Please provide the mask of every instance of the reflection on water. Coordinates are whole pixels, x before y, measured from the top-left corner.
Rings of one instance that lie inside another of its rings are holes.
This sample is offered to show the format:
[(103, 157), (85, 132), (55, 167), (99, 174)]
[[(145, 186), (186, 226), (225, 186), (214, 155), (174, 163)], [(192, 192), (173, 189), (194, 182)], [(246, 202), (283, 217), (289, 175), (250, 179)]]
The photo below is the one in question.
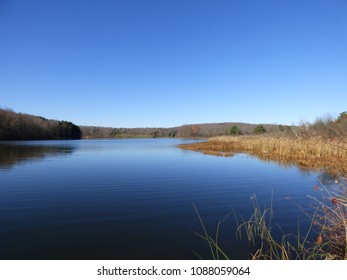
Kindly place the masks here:
[(303, 174), (307, 174), (319, 172), (325, 174), (333, 179), (346, 175), (342, 171), (337, 168), (335, 164), (327, 161), (323, 161), (318, 159), (313, 162), (298, 161), (294, 159), (273, 155), (255, 154), (244, 152), (239, 152), (235, 153), (229, 152), (203, 152), (204, 154), (213, 156), (224, 157), (233, 157), (236, 155), (245, 153), (250, 157), (256, 158), (268, 163), (275, 163), (282, 167), (287, 168), (297, 167)]
[(302, 173), (306, 174), (310, 174), (310, 172), (329, 172), (326, 170), (324, 170), (324, 166), (320, 164), (316, 165), (310, 165), (304, 164), (295, 160), (282, 157), (275, 156), (261, 155), (252, 155), (252, 156), (260, 159), (265, 162), (271, 163), (272, 162), (277, 164), (282, 167), (287, 168), (297, 167)]
[[(317, 183), (317, 172), (304, 173), (291, 166), (284, 168), (273, 162), (265, 162), (244, 154), (238, 154), (231, 158), (207, 156), (202, 154), (177, 148), (177, 145), (193, 142), (181, 139), (126, 139), (122, 140), (97, 140), (22, 142), (0, 144), (0, 259), (196, 259), (193, 250), (204, 258), (210, 258), (208, 244), (191, 233), (201, 231), (201, 226), (193, 207), (193, 202), (198, 209), (207, 230), (211, 235), (215, 235), (217, 222), (232, 211), (243, 217), (249, 217), (252, 213), (252, 197), (255, 193), (260, 205), (269, 205), (273, 192), (274, 223), (279, 224), (285, 233), (297, 232), (298, 219), (303, 211), (293, 206), (293, 202), (307, 208), (310, 200), (307, 196), (315, 193), (313, 188)], [(246, 245), (235, 238), (236, 222), (231, 218), (224, 221), (219, 234), (220, 243), (232, 259), (243, 259), (248, 257)]]
[(0, 169), (9, 169), (15, 165), (24, 163), (28, 161), (39, 160), (43, 160), (44, 158), (51, 157), (67, 155), (71, 154), (74, 150), (74, 146), (51, 146), (29, 145), (17, 144), (17, 145), (5, 143), (0, 143)]

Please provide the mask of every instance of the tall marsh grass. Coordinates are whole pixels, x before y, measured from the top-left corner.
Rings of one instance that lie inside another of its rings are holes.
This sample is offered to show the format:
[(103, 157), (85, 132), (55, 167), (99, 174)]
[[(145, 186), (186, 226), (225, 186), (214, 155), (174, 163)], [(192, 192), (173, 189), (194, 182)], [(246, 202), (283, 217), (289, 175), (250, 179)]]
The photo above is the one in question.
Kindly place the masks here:
[(335, 180), (334, 186), (327, 186), (321, 183), (320, 185), (315, 186), (315, 190), (319, 192), (321, 199), (310, 197), (316, 202), (317, 216), (319, 218), (314, 220), (314, 225), (321, 229), (321, 233), (317, 238), (317, 242), (325, 244), (325, 249), (327, 253), (326, 258), (335, 259), (342, 259), (347, 260), (347, 177), (343, 177)]
[(347, 220), (347, 209), (346, 198), (330, 192), (323, 186), (321, 186), (323, 194), (321, 199), (314, 198), (316, 203), (316, 208), (309, 220), (309, 226), (306, 232), (303, 233), (299, 222), (297, 232), (288, 234), (282, 233), (282, 238), (276, 238), (273, 233), (276, 226), (272, 224), (272, 208), (261, 209), (255, 200), (254, 204), (254, 213), (249, 219), (239, 224), (237, 231), (240, 237), (245, 236), (255, 251), (251, 256), (252, 259), (285, 260), (305, 260), (326, 259), (330, 260), (334, 259), (347, 260), (347, 228), (346, 224)]
[[(312, 210), (312, 214), (308, 216), (308, 227), (304, 232), (299, 221), (296, 233), (284, 233), (279, 225), (273, 223), (273, 211), (272, 198), (270, 207), (261, 208), (255, 195), (252, 196), (253, 206), (253, 212), (251, 216), (245, 219), (234, 212), (234, 216), (237, 224), (236, 235), (239, 239), (246, 239), (249, 246), (249, 258), (255, 260), (347, 260), (347, 201), (346, 190), (347, 182), (343, 182), (343, 187), (336, 190), (332, 190), (322, 184), (313, 187), (319, 193), (318, 197), (311, 197), (315, 205)], [(229, 259), (229, 257), (221, 247), (218, 238), (222, 221), (218, 222), (216, 237), (214, 238), (208, 234), (197, 208), (193, 205), (198, 216), (201, 225), (203, 229), (203, 234), (195, 234), (208, 243), (212, 259)]]
[(320, 171), (318, 170), (324, 170), (334, 174), (343, 173), (347, 174), (347, 139), (339, 138), (307, 137), (282, 137), (262, 136), (221, 136), (211, 138), (204, 142), (180, 145), (179, 147), (185, 149), (202, 152), (207, 154), (227, 156), (231, 156), (236, 153), (247, 153), (251, 155), (256, 156), (264, 160), (270, 160), (277, 161), (284, 164), (295, 164), (303, 169)]

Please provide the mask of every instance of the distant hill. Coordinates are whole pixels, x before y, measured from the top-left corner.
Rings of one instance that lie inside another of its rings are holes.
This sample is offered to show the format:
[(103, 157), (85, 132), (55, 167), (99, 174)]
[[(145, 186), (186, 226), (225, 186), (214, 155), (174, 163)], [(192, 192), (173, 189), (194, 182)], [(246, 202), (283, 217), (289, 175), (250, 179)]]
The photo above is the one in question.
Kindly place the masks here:
[[(253, 134), (255, 127), (259, 124), (254, 124), (230, 122), (226, 122), (222, 123), (214, 123), (194, 124), (184, 125), (176, 127), (166, 128), (116, 128), (108, 127), (86, 126), (80, 126), (84, 138), (110, 138), (143, 137), (209, 137), (229, 134), (229, 131), (232, 126), (237, 126), (239, 130), (242, 134)], [(292, 126), (288, 126), (269, 124), (262, 124), (267, 133), (287, 133), (292, 131), (296, 127)]]
[(27, 114), (17, 113), (10, 110), (0, 109), (0, 140), (42, 140), (65, 139), (80, 139), (82, 136), (82, 132), (78, 126), (70, 122), (66, 121), (48, 120), (42, 117), (35, 116)]

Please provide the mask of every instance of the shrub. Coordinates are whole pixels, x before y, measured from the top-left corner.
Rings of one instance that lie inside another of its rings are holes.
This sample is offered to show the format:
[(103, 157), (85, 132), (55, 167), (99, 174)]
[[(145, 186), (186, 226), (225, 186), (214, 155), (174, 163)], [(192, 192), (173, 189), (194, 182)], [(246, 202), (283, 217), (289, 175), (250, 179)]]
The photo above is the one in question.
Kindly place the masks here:
[(345, 111), (343, 112), (342, 112), (336, 120), (337, 123), (339, 123), (345, 120), (347, 120), (347, 112)]
[(254, 133), (257, 134), (261, 134), (266, 133), (266, 130), (264, 126), (259, 124), (260, 125), (257, 125), (254, 129)]
[(241, 129), (240, 131), (239, 127), (234, 125), (235, 126), (232, 126), (229, 130), (229, 134), (232, 135), (240, 135), (241, 133)]

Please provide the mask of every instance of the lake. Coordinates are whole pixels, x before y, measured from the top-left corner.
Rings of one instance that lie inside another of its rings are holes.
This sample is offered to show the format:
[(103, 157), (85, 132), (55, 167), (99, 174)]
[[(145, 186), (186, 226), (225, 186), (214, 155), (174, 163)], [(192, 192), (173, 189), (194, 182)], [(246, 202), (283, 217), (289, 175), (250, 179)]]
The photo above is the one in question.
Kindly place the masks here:
[(197, 140), (171, 139), (122, 139), (116, 140), (35, 141), (13, 142), (0, 142), (0, 259), (197, 259), (195, 252), (204, 258), (211, 258), (206, 242), (194, 234), (203, 232), (193, 205), (195, 204), (209, 233), (214, 237), (218, 222), (226, 216), (230, 215), (221, 225), (220, 239), (221, 245), (232, 259), (247, 259), (247, 241), (238, 239), (235, 232), (236, 224), (233, 212), (238, 216), (249, 217), (253, 210), (252, 198), (255, 193), (260, 206), (270, 206), (273, 193), (274, 222), (278, 223), (285, 233), (296, 233), (298, 222), (305, 219), (305, 211), (311, 211), (309, 195), (314, 195), (314, 188), (321, 174), (302, 171), (294, 166), (285, 167), (274, 162), (265, 162), (245, 154), (239, 154), (232, 157), (217, 157), (180, 149), (175, 146)]

